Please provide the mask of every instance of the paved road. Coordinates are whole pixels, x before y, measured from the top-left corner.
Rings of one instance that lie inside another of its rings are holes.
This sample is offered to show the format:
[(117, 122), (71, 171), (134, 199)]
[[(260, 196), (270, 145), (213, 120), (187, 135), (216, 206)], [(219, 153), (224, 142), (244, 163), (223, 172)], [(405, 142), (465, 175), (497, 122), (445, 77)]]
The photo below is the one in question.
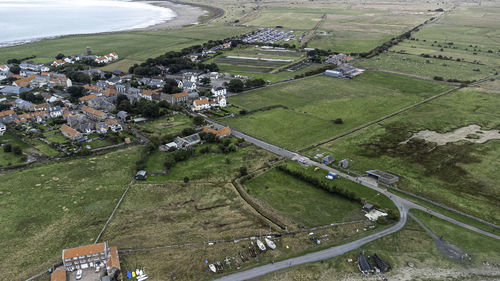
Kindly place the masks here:
[[(245, 280), (250, 279), (293, 266), (306, 263), (319, 261), (335, 257), (356, 249), (369, 242), (398, 231), (403, 228), (406, 222), (409, 209), (418, 209), (433, 215), (439, 218), (473, 231), (500, 240), (500, 236), (490, 233), (435, 212), (389, 192), (384, 188), (378, 186), (361, 178), (351, 176), (323, 164), (311, 160), (304, 156), (294, 152), (269, 143), (236, 130), (232, 129), (232, 135), (236, 137), (245, 139), (248, 142), (281, 156), (292, 159), (303, 158), (306, 164), (319, 167), (327, 171), (335, 173), (344, 178), (358, 183), (363, 185), (389, 197), (397, 207), (400, 213), (400, 220), (393, 226), (378, 233), (370, 235), (355, 241), (298, 257), (285, 260), (277, 263), (264, 265), (223, 277), (215, 280)], [(216, 128), (222, 128), (224, 125), (208, 118), (204, 116), (207, 122), (211, 123)]]

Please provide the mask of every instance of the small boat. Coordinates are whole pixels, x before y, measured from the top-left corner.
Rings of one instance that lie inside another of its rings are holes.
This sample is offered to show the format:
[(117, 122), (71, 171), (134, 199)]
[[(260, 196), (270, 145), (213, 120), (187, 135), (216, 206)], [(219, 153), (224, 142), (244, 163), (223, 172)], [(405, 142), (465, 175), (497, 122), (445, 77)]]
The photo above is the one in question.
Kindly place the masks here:
[(257, 239), (256, 241), (257, 243), (258, 248), (262, 251), (265, 251), (266, 249), (265, 245), (261, 241)]
[(277, 248), (276, 247), (275, 243), (271, 240), (267, 238), (265, 238), (266, 245), (271, 249), (273, 250)]
[(216, 273), (216, 268), (214, 264), (209, 264), (209, 268), (211, 272), (212, 271), (214, 273)]

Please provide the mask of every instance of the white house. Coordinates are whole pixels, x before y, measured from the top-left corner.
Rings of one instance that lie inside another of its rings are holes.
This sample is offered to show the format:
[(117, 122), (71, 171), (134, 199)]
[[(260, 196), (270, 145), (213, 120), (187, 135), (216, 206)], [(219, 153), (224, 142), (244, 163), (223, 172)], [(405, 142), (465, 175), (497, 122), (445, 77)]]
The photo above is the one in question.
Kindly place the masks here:
[(59, 117), (63, 115), (63, 111), (60, 106), (54, 106), (56, 107), (51, 107), (48, 109), (49, 113), (52, 118), (56, 118)]
[(216, 100), (218, 104), (219, 107), (226, 107), (227, 105), (226, 99), (225, 96), (220, 96), (216, 98)]
[(0, 136), (4, 136), (3, 135), (7, 128), (5, 124), (1, 123), (0, 124)]
[(0, 71), (8, 72), (10, 69), (8, 65), (0, 65)]
[(225, 96), (227, 91), (225, 87), (216, 87), (211, 89), (211, 93), (212, 93), (214, 97)]
[(195, 82), (188, 81), (183, 82), (184, 85), (183, 90), (189, 92), (194, 91), (198, 88), (197, 87)]

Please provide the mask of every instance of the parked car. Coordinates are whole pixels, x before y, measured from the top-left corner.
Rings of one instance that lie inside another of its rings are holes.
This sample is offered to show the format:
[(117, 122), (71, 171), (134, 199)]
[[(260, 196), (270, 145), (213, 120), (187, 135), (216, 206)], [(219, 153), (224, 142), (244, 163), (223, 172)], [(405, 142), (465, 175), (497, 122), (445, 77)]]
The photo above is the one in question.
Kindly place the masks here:
[(80, 280), (82, 278), (83, 272), (80, 268), (78, 271), (77, 269), (76, 276), (76, 280)]

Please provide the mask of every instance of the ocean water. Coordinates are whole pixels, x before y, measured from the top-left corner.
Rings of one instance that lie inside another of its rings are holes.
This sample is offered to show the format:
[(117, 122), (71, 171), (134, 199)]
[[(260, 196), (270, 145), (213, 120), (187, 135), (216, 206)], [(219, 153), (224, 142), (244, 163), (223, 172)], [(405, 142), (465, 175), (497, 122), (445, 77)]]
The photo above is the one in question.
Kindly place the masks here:
[(170, 20), (177, 16), (173, 10), (152, 5), (147, 3), (116, 0), (0, 0), (0, 46), (5, 46), (19, 44), (43, 38), (74, 34), (83, 34), (126, 30), (136, 28), (143, 28)]

